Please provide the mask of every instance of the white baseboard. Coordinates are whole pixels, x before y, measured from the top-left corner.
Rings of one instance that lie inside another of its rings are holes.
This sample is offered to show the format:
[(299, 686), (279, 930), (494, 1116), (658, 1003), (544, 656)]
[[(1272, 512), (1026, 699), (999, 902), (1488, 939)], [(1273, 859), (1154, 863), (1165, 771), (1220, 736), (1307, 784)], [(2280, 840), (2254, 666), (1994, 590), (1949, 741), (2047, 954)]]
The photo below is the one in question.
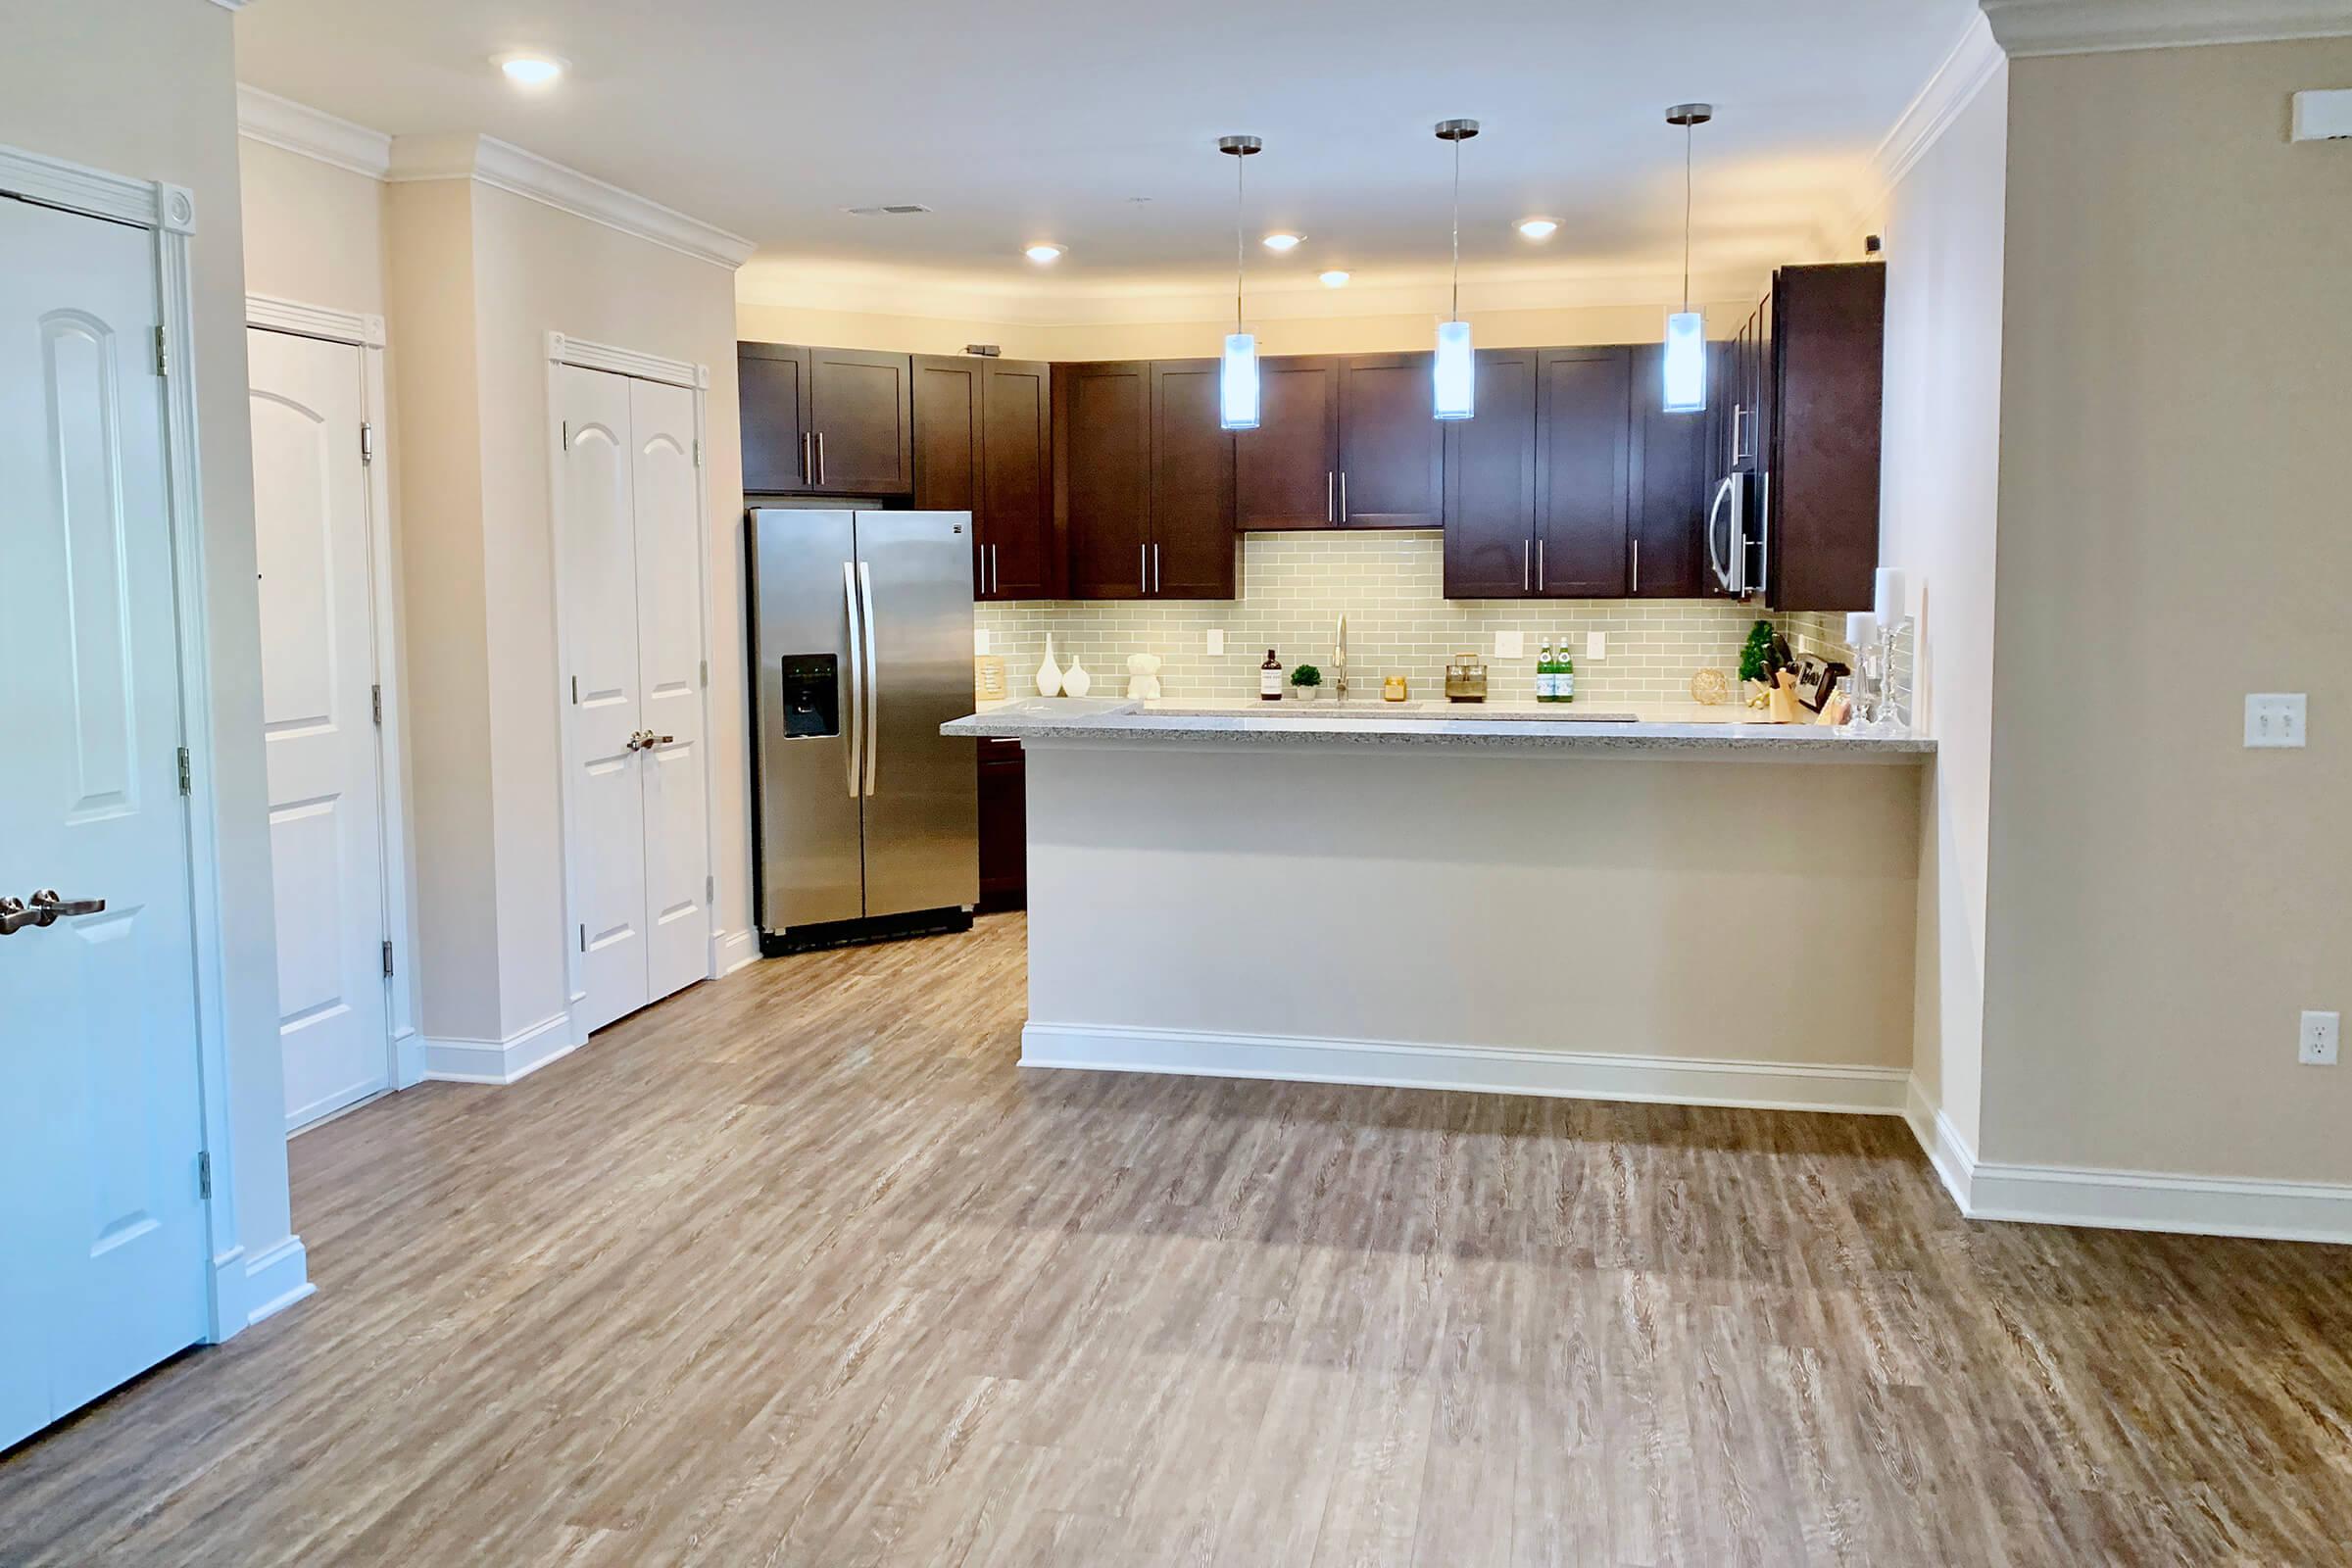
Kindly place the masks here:
[(423, 1045), (424, 1077), (435, 1081), (502, 1085), (512, 1083), (576, 1049), (582, 1042), (573, 1030), (571, 1014), (564, 1011), (498, 1042), (457, 1038), (425, 1038)]
[(754, 931), (748, 929), (713, 934), (712, 971), (715, 976), (722, 978), (747, 966), (758, 958), (759, 954)]
[(1980, 1160), (1913, 1080), (1905, 1118), (1964, 1216), (1974, 1219), (2352, 1245), (2352, 1185), (2204, 1177), (2143, 1171), (1996, 1163)]
[(307, 1279), (307, 1253), (298, 1236), (290, 1235), (248, 1258), (245, 1269), (244, 1298), (247, 1304), (244, 1321), (249, 1327), (315, 1294), (317, 1287)]
[(1305, 1037), (1264, 1036), (1031, 1022), (1023, 1028), (1023, 1066), (1525, 1094), (1562, 1098), (1894, 1115), (1903, 1113), (1908, 1069), (1678, 1058)]

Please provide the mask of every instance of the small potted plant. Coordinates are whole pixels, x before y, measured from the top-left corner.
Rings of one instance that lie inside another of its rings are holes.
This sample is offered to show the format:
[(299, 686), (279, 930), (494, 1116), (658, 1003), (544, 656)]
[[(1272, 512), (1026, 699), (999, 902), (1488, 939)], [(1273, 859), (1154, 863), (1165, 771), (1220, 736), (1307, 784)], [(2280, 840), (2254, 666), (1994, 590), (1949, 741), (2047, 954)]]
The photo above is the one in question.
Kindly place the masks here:
[(1317, 667), (1308, 663), (1300, 663), (1294, 668), (1289, 678), (1296, 698), (1302, 701), (1308, 701), (1315, 698), (1322, 682), (1322, 675)]

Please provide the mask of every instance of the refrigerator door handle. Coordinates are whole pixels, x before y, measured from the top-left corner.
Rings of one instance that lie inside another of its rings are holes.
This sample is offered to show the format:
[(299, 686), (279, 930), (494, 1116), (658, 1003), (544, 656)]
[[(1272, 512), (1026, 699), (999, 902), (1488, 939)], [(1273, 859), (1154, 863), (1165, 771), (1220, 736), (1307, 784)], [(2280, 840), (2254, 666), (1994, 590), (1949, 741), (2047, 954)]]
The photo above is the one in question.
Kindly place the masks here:
[(848, 685), (847, 762), (846, 777), (848, 796), (854, 800), (860, 796), (860, 713), (864, 701), (861, 656), (862, 634), (854, 564), (846, 560), (843, 565), (846, 610), (849, 629)]
[(856, 564), (863, 612), (863, 660), (866, 693), (861, 715), (864, 749), (864, 795), (871, 798), (875, 793), (878, 765), (878, 742), (880, 686), (876, 641), (876, 629), (870, 570), (866, 562), (861, 560)]

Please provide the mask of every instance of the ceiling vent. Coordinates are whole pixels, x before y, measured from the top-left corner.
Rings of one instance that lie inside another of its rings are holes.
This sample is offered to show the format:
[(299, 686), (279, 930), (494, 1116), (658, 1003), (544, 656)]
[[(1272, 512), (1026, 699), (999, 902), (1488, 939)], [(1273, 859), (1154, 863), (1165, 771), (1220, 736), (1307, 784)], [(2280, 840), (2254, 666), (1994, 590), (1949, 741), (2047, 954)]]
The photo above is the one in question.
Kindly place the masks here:
[(917, 203), (903, 203), (868, 206), (853, 207), (846, 210), (852, 215), (867, 217), (878, 216), (904, 216), (927, 214), (933, 211), (930, 207)]

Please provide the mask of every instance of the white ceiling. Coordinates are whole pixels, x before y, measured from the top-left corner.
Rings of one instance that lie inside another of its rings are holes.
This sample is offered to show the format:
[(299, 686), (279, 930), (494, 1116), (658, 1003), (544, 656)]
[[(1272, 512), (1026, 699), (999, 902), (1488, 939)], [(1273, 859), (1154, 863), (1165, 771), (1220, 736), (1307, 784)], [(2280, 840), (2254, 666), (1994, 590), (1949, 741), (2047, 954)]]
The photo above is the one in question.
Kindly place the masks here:
[[(1430, 134), (1435, 120), (1468, 115), (1486, 126), (1463, 150), (1463, 257), (1466, 275), (1655, 274), (1680, 269), (1683, 144), (1661, 114), (1672, 101), (1713, 100), (1720, 118), (1697, 132), (1697, 267), (1716, 276), (1812, 253), (1826, 225), (1848, 214), (1872, 152), (1977, 17), (1977, 0), (1481, 0), (1455, 5), (1271, 0), (1222, 13), (1130, 0), (866, 0), (823, 7), (792, 0), (263, 0), (237, 16), (240, 77), (265, 89), (392, 134), (483, 131), (757, 240), (767, 273), (919, 275), (972, 288), (1027, 289), (1044, 279), (1018, 250), (1039, 239), (1069, 247), (1051, 274), (1055, 288), (1113, 293), (1209, 285), (1232, 267), (1234, 162), (1212, 150), (1219, 133), (1256, 132), (1267, 150), (1248, 163), (1250, 235), (1287, 226), (1309, 239), (1284, 260), (1250, 244), (1252, 279), (1269, 287), (1343, 266), (1364, 282), (1426, 277), (1446, 265), (1449, 151)], [(488, 61), (506, 50), (550, 51), (573, 62), (566, 80), (536, 94), (512, 88)], [(1564, 220), (1546, 246), (1520, 240), (1510, 220), (1539, 212)], [(935, 207), (926, 217), (858, 218), (843, 209), (898, 201)]]

